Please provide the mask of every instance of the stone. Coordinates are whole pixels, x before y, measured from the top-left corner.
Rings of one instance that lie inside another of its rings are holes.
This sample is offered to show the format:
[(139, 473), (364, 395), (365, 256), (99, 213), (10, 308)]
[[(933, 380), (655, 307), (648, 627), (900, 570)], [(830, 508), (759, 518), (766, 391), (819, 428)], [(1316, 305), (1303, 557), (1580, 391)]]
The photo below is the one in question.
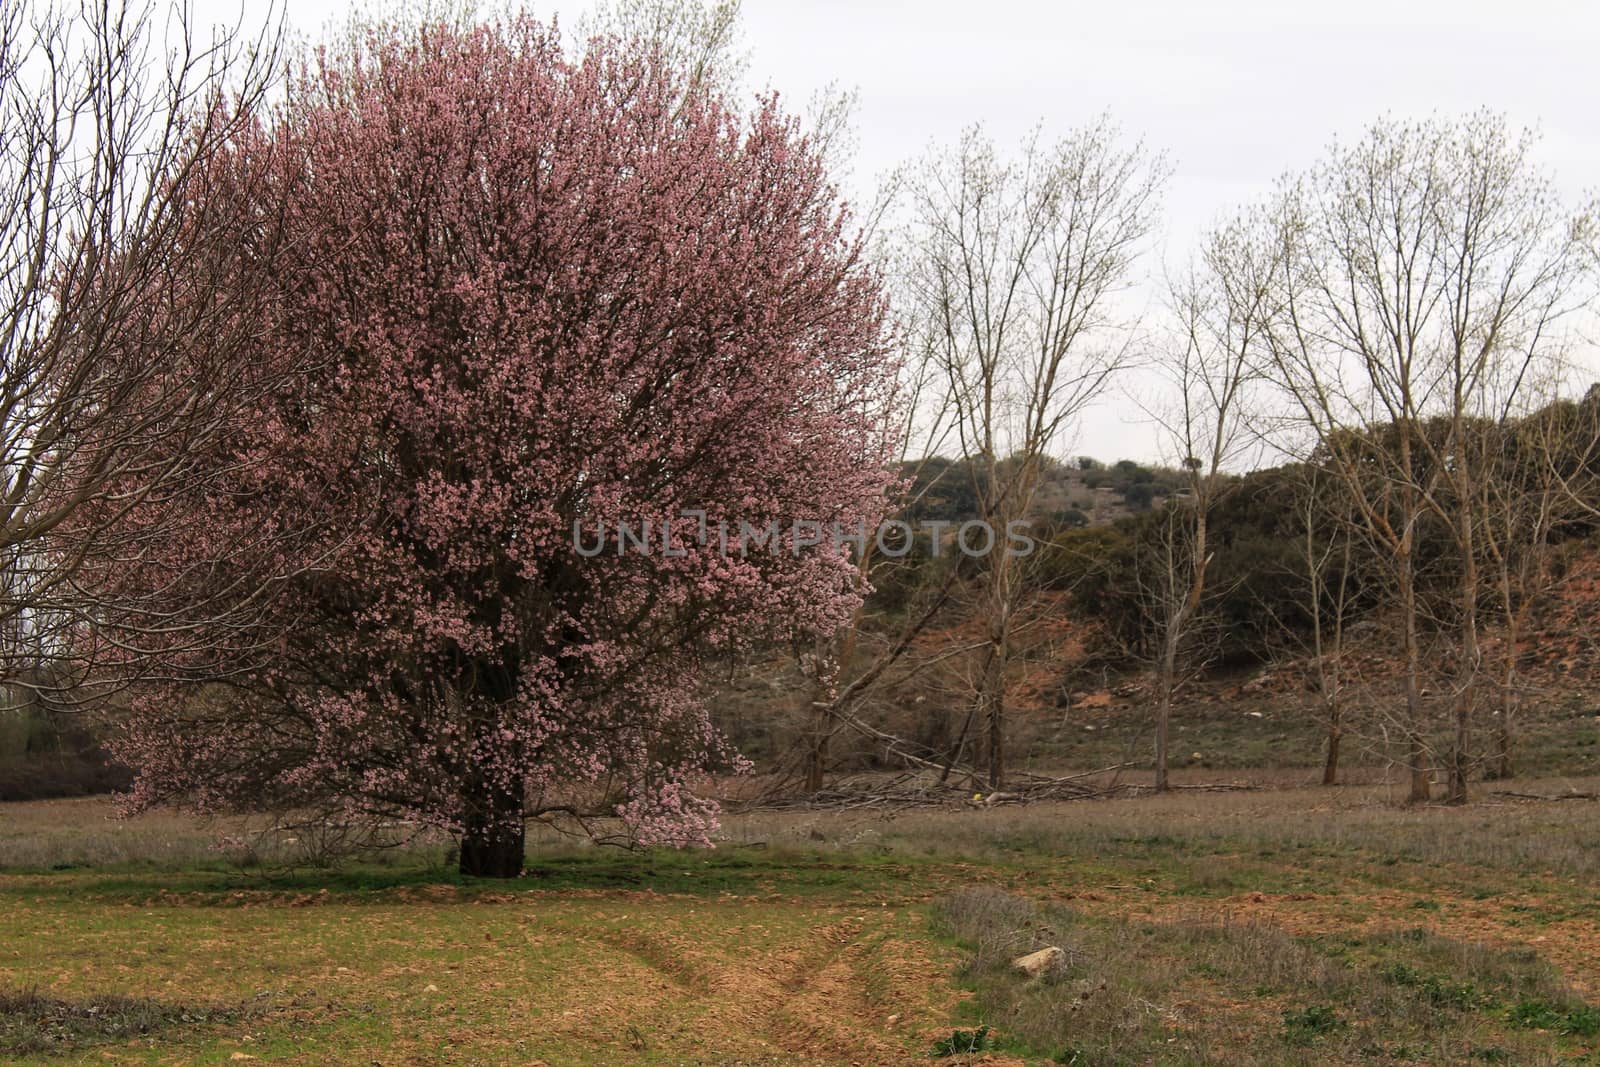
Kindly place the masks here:
[(1029, 977), (1037, 979), (1053, 970), (1066, 966), (1066, 954), (1062, 948), (1051, 946), (1017, 958), (1012, 961), (1012, 966)]

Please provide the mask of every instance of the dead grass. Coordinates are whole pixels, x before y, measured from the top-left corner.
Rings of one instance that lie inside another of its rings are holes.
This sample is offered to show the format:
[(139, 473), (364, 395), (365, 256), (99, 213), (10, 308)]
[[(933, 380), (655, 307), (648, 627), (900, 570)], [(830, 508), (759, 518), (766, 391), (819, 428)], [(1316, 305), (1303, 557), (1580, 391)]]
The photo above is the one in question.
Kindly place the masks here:
[[(897, 849), (999, 862), (1030, 854), (1068, 856), (1081, 860), (1158, 854), (1195, 868), (1197, 881), (1214, 881), (1220, 889), (1258, 888), (1238, 879), (1240, 856), (1259, 856), (1278, 866), (1290, 854), (1299, 862), (1357, 857), (1377, 863), (1444, 871), (1474, 868), (1589, 880), (1600, 875), (1600, 802), (1585, 800), (1554, 802), (1497, 797), (1493, 785), (1479, 785), (1475, 802), (1462, 807), (1400, 804), (1398, 791), (1378, 784), (1335, 788), (1309, 787), (1193, 792), (979, 809), (918, 810), (888, 814), (757, 814), (728, 820), (726, 835), (731, 842), (802, 841), (815, 832), (831, 847)], [(1553, 796), (1573, 792), (1600, 792), (1600, 778), (1518, 781), (1516, 790)]]
[[(1416, 929), (1373, 937), (1296, 938), (1261, 922), (1153, 923), (1095, 917), (1059, 905), (1038, 904), (997, 889), (958, 890), (937, 905), (940, 929), (972, 953), (959, 975), (973, 994), (969, 1019), (998, 1029), (1018, 1051), (1076, 1065), (1215, 1064), (1240, 1065), (1503, 1062), (1536, 1065), (1562, 1062), (1577, 1050), (1558, 1021), (1586, 1018), (1587, 1006), (1536, 953), (1463, 943)], [(1069, 965), (1060, 973), (1029, 981), (1008, 966), (1013, 954), (1050, 944), (1065, 948)], [(1558, 1024), (1530, 1030), (1528, 1019)]]
[(36, 988), (18, 992), (0, 991), (0, 1055), (20, 1057), (41, 1054), (59, 1055), (80, 1052), (97, 1045), (127, 1042), (177, 1028), (228, 1025), (259, 1011), (253, 1009), (199, 1004), (172, 1004), (147, 998), (103, 994), (84, 998), (65, 998), (41, 994)]

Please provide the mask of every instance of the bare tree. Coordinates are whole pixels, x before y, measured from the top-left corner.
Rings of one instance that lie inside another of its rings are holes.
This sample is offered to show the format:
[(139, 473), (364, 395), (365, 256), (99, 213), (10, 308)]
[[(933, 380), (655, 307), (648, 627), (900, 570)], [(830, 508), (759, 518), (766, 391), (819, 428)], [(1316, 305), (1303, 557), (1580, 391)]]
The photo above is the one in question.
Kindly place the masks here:
[[(1030, 135), (1014, 160), (1003, 158), (980, 128), (967, 131), (952, 154), (931, 156), (907, 181), (910, 217), (907, 240), (910, 337), (944, 373), (957, 437), (972, 474), (980, 519), (1003, 546), (1007, 530), (1028, 516), (1047, 452), (1129, 358), (1127, 338), (1117, 317), (1115, 294), (1129, 283), (1133, 264), (1151, 227), (1166, 166), (1137, 146), (1121, 147), (1115, 126), (1103, 119), (1052, 144)], [(1014, 617), (1023, 591), (1016, 557), (1000, 548), (988, 554), (981, 572), (978, 610), (986, 640), (975, 700), (986, 730), (989, 784), (998, 789), (1005, 777), (1004, 744), (1008, 662)]]
[(601, 4), (578, 24), (582, 37), (610, 36), (647, 42), (656, 50), (656, 60), (673, 69), (688, 72), (685, 84), (688, 93), (703, 91), (734, 95), (746, 72), (749, 58), (741, 47), (741, 0), (714, 0), (709, 5), (698, 0), (620, 0)]
[[(805, 792), (816, 793), (823, 788), (828, 768), (830, 743), (839, 730), (864, 726), (853, 713), (892, 668), (906, 662), (915, 641), (947, 605), (960, 572), (951, 566), (941, 580), (925, 591), (896, 626), (874, 626), (866, 600), (858, 607), (847, 624), (802, 657), (803, 673), (807, 674), (806, 706), (808, 725), (804, 732), (803, 779)], [(902, 472), (910, 475), (897, 507), (903, 510), (917, 505), (916, 477), (927, 457), (915, 462), (909, 458), (916, 443), (938, 442), (946, 411), (936, 402), (933, 411), (927, 409), (935, 369), (922, 360), (902, 363), (900, 419), (895, 428), (896, 452)], [(876, 531), (865, 531), (855, 553), (861, 581), (877, 589), (908, 565), (912, 543), (885, 545)], [(868, 737), (890, 745), (904, 756), (910, 749), (904, 740), (882, 732)], [(856, 662), (862, 645), (869, 646), (870, 653), (862, 663)]]
[(1340, 478), (1371, 540), (1381, 546), (1394, 578), (1405, 645), (1405, 724), (1411, 800), (1429, 799), (1416, 540), (1425, 520), (1439, 523), (1461, 566), (1453, 617), (1446, 621), (1456, 649), (1449, 685), (1453, 727), (1448, 798), (1459, 803), (1466, 795), (1471, 723), (1481, 656), (1478, 616), (1482, 461), (1473, 446), (1475, 426), (1501, 420), (1533, 369), (1560, 353), (1559, 323), (1580, 304), (1585, 223), (1564, 209), (1528, 157), (1530, 138), (1511, 136), (1497, 116), (1482, 113), (1457, 122), (1378, 123), (1351, 146), (1336, 145), (1323, 165), (1285, 187), (1273, 219), (1283, 255), (1275, 326), (1265, 337), (1276, 376), (1319, 449), (1317, 459)]
[[(155, 3), (126, 5), (86, 0), (78, 7), (12, 4), (0, 11), (0, 566), (0, 627), (5, 630), (0, 676), (36, 678), (38, 661), (56, 654), (91, 612), (74, 586), (87, 557), (139, 552), (137, 543), (107, 541), (119, 518), (141, 501), (161, 498), (194, 473), (186, 458), (223, 430), (228, 404), (255, 375), (240, 312), (252, 294), (218, 280), (240, 273), (221, 268), (225, 259), (248, 254), (195, 193), (213, 177), (213, 164), (266, 103), (277, 77), (277, 31), (272, 24), (254, 36), (223, 28), (205, 40), (187, 8), (175, 8), (163, 20)], [(184, 442), (184, 450), (157, 446), (162, 440)]]
[(1481, 508), (1484, 519), (1479, 539), (1501, 637), (1496, 683), (1499, 698), (1494, 739), (1486, 773), (1503, 780), (1514, 776), (1514, 739), (1525, 687), (1518, 671), (1531, 615), (1559, 588), (1565, 577), (1557, 541), (1565, 528), (1585, 515), (1584, 499), (1593, 500), (1594, 486), (1587, 476), (1581, 498), (1570, 493), (1600, 441), (1600, 429), (1593, 406), (1563, 401), (1558, 394), (1559, 381), (1548, 381), (1531, 391), (1524, 414), (1483, 430), (1488, 438), (1482, 449)]
[(1278, 490), (1292, 495), (1293, 526), (1288, 531), (1296, 540), (1296, 551), (1283, 575), (1297, 592), (1284, 599), (1262, 598), (1257, 601), (1260, 611), (1272, 621), (1276, 641), (1290, 659), (1309, 661), (1308, 684), (1312, 685), (1324, 734), (1323, 785), (1338, 785), (1349, 724), (1348, 713), (1350, 678), (1346, 657), (1353, 640), (1352, 628), (1362, 604), (1365, 556), (1360, 527), (1343, 500), (1339, 481), (1312, 463), (1291, 463), (1277, 469)]
[(1306, 585), (1306, 600), (1311, 622), (1311, 652), (1315, 674), (1317, 695), (1325, 730), (1323, 785), (1332, 786), (1339, 783), (1343, 743), (1346, 732), (1346, 639), (1355, 604), (1355, 540), (1349, 509), (1339, 506), (1339, 489), (1323, 490), (1320, 471), (1304, 467), (1308, 479), (1297, 508), (1302, 528), (1300, 547)]
[(1239, 221), (1212, 233), (1199, 262), (1171, 286), (1171, 298), (1177, 323), (1176, 336), (1156, 360), (1172, 391), (1172, 408), (1158, 419), (1167, 448), (1174, 453), (1184, 477), (1184, 491), (1166, 506), (1157, 567), (1144, 597), (1155, 626), (1154, 682), (1155, 696), (1155, 788), (1159, 792), (1168, 788), (1168, 738), (1174, 693), (1184, 664), (1179, 659), (1202, 610), (1213, 553), (1209, 525), (1215, 505), (1237, 484), (1230, 471), (1257, 441), (1246, 420), (1257, 373), (1255, 359), (1259, 333), (1268, 325), (1273, 246), (1252, 247), (1250, 227)]

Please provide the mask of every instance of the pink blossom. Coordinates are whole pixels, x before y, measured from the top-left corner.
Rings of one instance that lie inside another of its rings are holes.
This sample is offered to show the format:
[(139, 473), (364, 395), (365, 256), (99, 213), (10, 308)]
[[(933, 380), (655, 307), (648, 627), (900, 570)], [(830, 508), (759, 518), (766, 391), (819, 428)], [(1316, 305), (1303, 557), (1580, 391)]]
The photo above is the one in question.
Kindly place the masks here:
[[(729, 559), (680, 530), (678, 556), (573, 552), (572, 524), (660, 523), (696, 507), (713, 523), (876, 523), (887, 483), (883, 434), (889, 389), (883, 298), (820, 160), (773, 101), (743, 117), (619, 44), (595, 43), (577, 61), (564, 56), (554, 30), (523, 17), (495, 27), (373, 31), (355, 53), (320, 52), (293, 84), (288, 105), (235, 147), (209, 183), (256, 230), (282, 228), (259, 252), (276, 291), (259, 326), (261, 365), (294, 369), (288, 385), (237, 426), (229, 450), (185, 459), (208, 469), (189, 499), (147, 503), (194, 513), (186, 537), (152, 537), (143, 554), (95, 575), (109, 605), (100, 662), (146, 680), (116, 740), (117, 755), (139, 769), (134, 805), (178, 799), (205, 809), (328, 800), (459, 829), (522, 820), (522, 799), (605, 781), (617, 782), (616, 809), (641, 841), (680, 845), (707, 840), (716, 812), (684, 783), (707, 769), (736, 765), (696, 697), (706, 656), (769, 638), (826, 633), (848, 617), (862, 593), (854, 566), (832, 545)], [(115, 520), (138, 526), (140, 508)]]

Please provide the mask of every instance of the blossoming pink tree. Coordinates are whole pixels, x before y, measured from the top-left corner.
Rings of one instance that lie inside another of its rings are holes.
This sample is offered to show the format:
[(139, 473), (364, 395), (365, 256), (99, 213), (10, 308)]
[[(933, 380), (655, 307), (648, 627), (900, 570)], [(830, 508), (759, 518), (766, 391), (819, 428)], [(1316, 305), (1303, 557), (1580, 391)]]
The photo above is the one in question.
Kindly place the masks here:
[[(260, 362), (299, 368), (208, 460), (228, 477), (201, 481), (194, 497), (158, 502), (196, 515), (184, 537), (154, 531), (139, 555), (98, 563), (100, 662), (119, 661), (143, 680), (115, 744), (138, 773), (132, 804), (183, 803), (205, 810), (335, 804), (349, 813), (432, 822), (460, 833), (463, 873), (514, 877), (521, 869), (526, 818), (565, 803), (576, 787), (603, 794), (641, 842), (703, 842), (716, 813), (687, 790), (690, 777), (733, 760), (696, 700), (704, 660), (777, 637), (826, 634), (849, 616), (861, 591), (846, 552), (832, 542), (724, 548), (682, 512), (704, 511), (708, 526), (875, 523), (886, 485), (882, 428), (891, 392), (881, 295), (818, 156), (773, 100), (744, 117), (632, 46), (602, 40), (569, 59), (552, 30), (524, 18), (494, 27), (375, 30), (346, 52), (321, 52), (296, 80), (284, 109), (238, 144), (211, 184), (216, 194), (259, 205), (276, 292), (258, 323)], [(651, 550), (575, 552), (573, 533), (651, 521)]]

